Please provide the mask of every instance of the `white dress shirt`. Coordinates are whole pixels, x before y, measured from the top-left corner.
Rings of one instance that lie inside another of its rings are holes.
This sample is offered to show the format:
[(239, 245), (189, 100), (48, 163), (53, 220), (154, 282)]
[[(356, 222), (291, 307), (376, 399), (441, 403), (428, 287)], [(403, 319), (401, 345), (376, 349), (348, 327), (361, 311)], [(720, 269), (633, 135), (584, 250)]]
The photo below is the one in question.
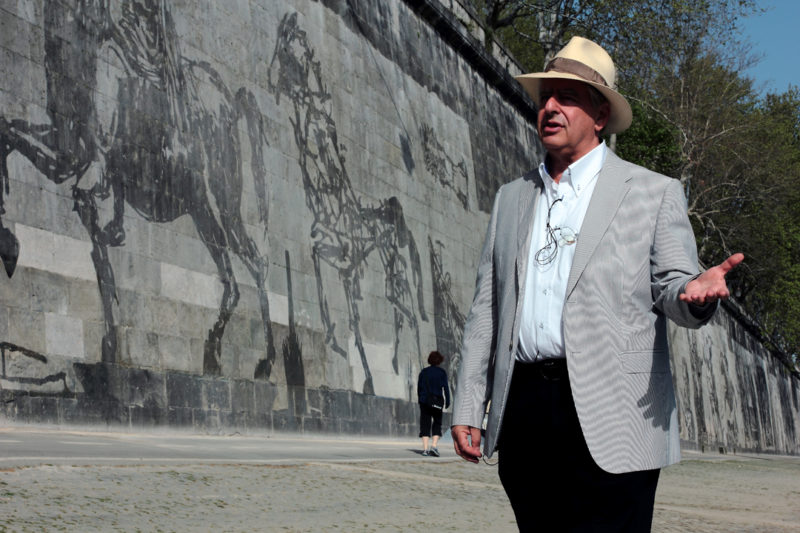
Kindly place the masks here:
[[(524, 292), (517, 360), (528, 362), (549, 358), (565, 357), (562, 317), (568, 278), (577, 244), (575, 240), (570, 238), (571, 234), (580, 239), (580, 229), (606, 155), (606, 143), (602, 143), (566, 169), (558, 184), (550, 176), (543, 161), (539, 167), (540, 175), (545, 185), (539, 199), (534, 217)], [(537, 260), (537, 254), (548, 242), (546, 225), (548, 216), (550, 210), (550, 226), (559, 241), (555, 258), (547, 264), (543, 264), (543, 252)]]

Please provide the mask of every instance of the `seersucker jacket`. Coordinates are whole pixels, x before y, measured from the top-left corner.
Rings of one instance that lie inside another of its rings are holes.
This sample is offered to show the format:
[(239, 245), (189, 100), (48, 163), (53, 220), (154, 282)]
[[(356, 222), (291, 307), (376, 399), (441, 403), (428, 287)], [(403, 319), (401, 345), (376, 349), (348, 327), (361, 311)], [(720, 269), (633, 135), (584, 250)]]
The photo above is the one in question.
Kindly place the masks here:
[[(658, 468), (680, 461), (677, 418), (667, 339), (667, 318), (684, 327), (698, 328), (711, 318), (718, 305), (691, 306), (678, 300), (687, 283), (699, 274), (695, 240), (687, 213), (686, 201), (680, 182), (625, 161), (608, 151), (579, 234), (568, 282), (562, 317), (567, 365), (574, 402), (587, 445), (596, 463), (607, 472), (618, 473)], [(479, 261), (475, 293), (464, 331), (461, 364), (454, 404), (453, 425), (481, 426), (487, 414), (482, 453), (491, 458), (502, 435), (501, 423), (513, 372), (533, 216), (543, 184), (537, 170), (499, 188)]]

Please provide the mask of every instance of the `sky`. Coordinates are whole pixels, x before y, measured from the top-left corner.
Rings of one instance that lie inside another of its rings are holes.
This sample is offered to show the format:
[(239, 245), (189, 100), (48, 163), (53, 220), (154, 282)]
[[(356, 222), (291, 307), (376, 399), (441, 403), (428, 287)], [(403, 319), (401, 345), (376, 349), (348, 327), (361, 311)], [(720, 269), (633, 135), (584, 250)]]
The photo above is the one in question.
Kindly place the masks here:
[(790, 84), (800, 87), (800, 20), (800, 0), (757, 0), (759, 7), (768, 8), (766, 13), (746, 18), (740, 21), (744, 36), (748, 37), (753, 47), (753, 53), (764, 56), (758, 65), (741, 73), (754, 79), (756, 88), (763, 87), (766, 92), (785, 92)]

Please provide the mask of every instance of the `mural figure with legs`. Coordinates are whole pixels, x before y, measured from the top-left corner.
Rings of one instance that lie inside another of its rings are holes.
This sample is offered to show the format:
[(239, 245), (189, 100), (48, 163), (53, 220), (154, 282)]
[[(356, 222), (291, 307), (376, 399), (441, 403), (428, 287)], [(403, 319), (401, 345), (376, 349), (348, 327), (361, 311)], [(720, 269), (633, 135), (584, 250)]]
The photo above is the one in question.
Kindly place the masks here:
[(429, 235), (428, 245), (431, 268), (433, 293), (434, 325), (436, 336), (437, 350), (448, 357), (446, 369), (449, 379), (450, 388), (455, 391), (461, 359), (461, 348), (463, 340), (463, 332), (466, 318), (455, 301), (452, 288), (452, 281), (450, 273), (445, 270), (442, 259), (444, 244), (438, 240), (434, 243)]
[(269, 87), (279, 102), (282, 95), (292, 103), (290, 117), (298, 150), (307, 206), (313, 216), (311, 230), (313, 259), (321, 315), (326, 334), (326, 341), (337, 354), (347, 357), (347, 350), (338, 341), (326, 298), (322, 267), (326, 264), (337, 273), (343, 289), (349, 320), (349, 329), (353, 336), (365, 377), (363, 393), (375, 394), (373, 379), (362, 338), (359, 303), (362, 299), (361, 282), (365, 275), (368, 257), (375, 252), (379, 256), (385, 275), (385, 297), (393, 305), (395, 333), (392, 364), (395, 373), (399, 372), (398, 354), (401, 331), (407, 322), (416, 337), (416, 352), (421, 359), (418, 318), (414, 305), (414, 295), (408, 278), (409, 270), (416, 290), (416, 305), (422, 320), (427, 321), (423, 303), (420, 257), (414, 238), (406, 222), (400, 202), (396, 197), (381, 200), (375, 205), (365, 205), (355, 192), (349, 179), (342, 147), (338, 139), (337, 127), (330, 110), (330, 96), (322, 80), (321, 66), (308, 42), (306, 32), (299, 27), (296, 12), (284, 16), (278, 29), (278, 39), (269, 69)]
[[(261, 116), (253, 94), (244, 88), (232, 93), (211, 65), (182, 56), (169, 5), (165, 0), (110, 2), (106, 0), (79, 0), (74, 4), (50, 0), (44, 1), (45, 65), (48, 123), (38, 124), (0, 116), (0, 215), (5, 213), (2, 202), (9, 193), (8, 155), (16, 150), (54, 183), (70, 182), (74, 208), (89, 233), (104, 317), (102, 362), (116, 363), (118, 338), (113, 306), (117, 299), (115, 277), (107, 249), (125, 244), (123, 217), (126, 204), (151, 223), (169, 223), (187, 214), (214, 261), (223, 288), (218, 317), (205, 339), (203, 370), (206, 375), (219, 375), (222, 337), (240, 296), (232, 265), (232, 254), (239, 257), (257, 284), (268, 362), (275, 358), (267, 294), (267, 262), (246, 230), (241, 213), (243, 186), (242, 148), (238, 125), (245, 120), (252, 157), (251, 163), (260, 219), (266, 231), (268, 202), (262, 147), (266, 141)], [(20, 246), (15, 236), (0, 223), (0, 253), (9, 277), (13, 275)], [(102, 205), (110, 204), (110, 220), (104, 220)], [(106, 90), (107, 100), (98, 93), (98, 84)]]

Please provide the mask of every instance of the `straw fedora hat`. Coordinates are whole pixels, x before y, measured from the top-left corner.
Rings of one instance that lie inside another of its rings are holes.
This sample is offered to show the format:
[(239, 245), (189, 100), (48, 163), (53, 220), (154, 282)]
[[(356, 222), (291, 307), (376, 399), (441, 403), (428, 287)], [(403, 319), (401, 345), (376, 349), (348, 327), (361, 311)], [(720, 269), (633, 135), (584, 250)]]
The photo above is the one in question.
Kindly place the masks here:
[(569, 79), (584, 82), (596, 88), (606, 97), (610, 105), (610, 115), (604, 133), (620, 133), (630, 126), (632, 119), (631, 107), (625, 98), (616, 89), (616, 71), (612, 58), (601, 46), (587, 39), (575, 36), (566, 44), (546, 66), (544, 72), (524, 74), (516, 77), (519, 82), (532, 97), (538, 106), (539, 102), (539, 92), (542, 79)]

